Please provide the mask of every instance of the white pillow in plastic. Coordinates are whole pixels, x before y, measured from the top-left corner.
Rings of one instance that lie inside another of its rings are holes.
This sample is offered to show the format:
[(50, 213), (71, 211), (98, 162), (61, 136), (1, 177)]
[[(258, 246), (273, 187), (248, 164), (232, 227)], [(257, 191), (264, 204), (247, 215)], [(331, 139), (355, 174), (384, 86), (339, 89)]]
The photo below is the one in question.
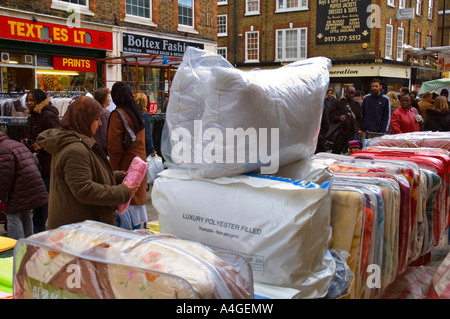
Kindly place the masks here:
[(235, 68), (220, 56), (200, 49), (188, 48), (172, 83), (162, 138), (162, 152), (169, 167), (188, 169), (193, 176), (213, 178), (224, 176), (232, 176), (258, 170), (264, 174), (275, 174), (278, 167), (302, 159), (311, 157), (315, 151), (322, 113), (323, 101), (329, 81), (330, 60), (322, 56), (299, 61), (274, 69), (243, 71)]

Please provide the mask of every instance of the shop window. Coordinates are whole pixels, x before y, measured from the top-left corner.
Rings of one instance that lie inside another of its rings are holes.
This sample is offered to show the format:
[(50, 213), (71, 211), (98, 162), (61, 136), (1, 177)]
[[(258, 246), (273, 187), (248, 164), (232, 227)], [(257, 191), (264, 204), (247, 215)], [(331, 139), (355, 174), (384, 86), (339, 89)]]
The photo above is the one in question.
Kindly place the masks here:
[(295, 61), (301, 59), (306, 58), (307, 46), (307, 28), (298, 28), (296, 29), (289, 29), (277, 30), (276, 35), (276, 51), (277, 61)]
[(37, 83), (36, 87), (41, 89), (45, 91), (88, 91), (93, 92), (94, 88), (95, 72), (70, 71), (42, 69), (36, 69), (36, 75)]

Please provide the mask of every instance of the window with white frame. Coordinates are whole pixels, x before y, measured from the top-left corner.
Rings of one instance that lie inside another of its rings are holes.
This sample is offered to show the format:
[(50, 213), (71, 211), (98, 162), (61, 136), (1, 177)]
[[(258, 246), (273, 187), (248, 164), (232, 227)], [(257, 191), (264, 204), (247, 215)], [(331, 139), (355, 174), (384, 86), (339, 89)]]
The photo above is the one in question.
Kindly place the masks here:
[(218, 36), (227, 36), (227, 15), (225, 14), (221, 15), (218, 15), (217, 18), (217, 22)]
[(406, 0), (399, 0), (399, 9), (403, 9), (406, 8)]
[(257, 31), (250, 31), (245, 33), (245, 62), (259, 62), (259, 32)]
[(194, 27), (194, 0), (178, 0), (178, 24), (181, 25), (190, 27)]
[(387, 5), (393, 7), (395, 7), (395, 1), (393, 0), (387, 0)]
[(421, 44), (421, 34), (419, 32), (415, 32), (414, 42), (414, 46), (415, 48), (419, 48), (421, 47), (420, 42)]
[(417, 15), (421, 16), (422, 10), (422, 0), (416, 0), (416, 15)]
[(60, 0), (58, 1), (69, 3), (85, 6), (87, 5), (87, 0)]
[(434, 0), (429, 0), (428, 3), (428, 19), (430, 19), (430, 21), (433, 17), (433, 10)]
[(246, 9), (245, 14), (248, 15), (260, 14), (260, 0), (246, 0), (245, 7)]
[(387, 26), (386, 24), (386, 31), (385, 50), (385, 58), (388, 59), (392, 59), (392, 55), (393, 33), (393, 26), (388, 24)]
[(405, 31), (404, 28), (400, 28), (399, 26), (397, 33), (397, 56), (396, 60), (399, 61), (403, 61), (403, 48)]
[(142, 18), (151, 19), (151, 0), (126, 0), (125, 7), (126, 11), (126, 15), (130, 15), (135, 16)]
[(66, 11), (64, 12), (69, 12), (73, 11), (78, 12), (85, 15), (94, 16), (93, 12), (89, 10), (89, 0), (52, 0), (50, 8), (52, 9)]
[(428, 47), (432, 47), (432, 36), (428, 35), (427, 34), (426, 41), (426, 45), (427, 49)]
[(307, 28), (296, 28), (294, 29), (281, 29), (276, 31), (276, 61), (295, 61), (301, 59), (307, 58)]
[[(426, 47), (432, 47), (432, 36), (428, 35), (426, 37)], [(425, 63), (429, 65), (429, 64), (433, 63), (432, 62), (429, 56), (427, 56), (425, 62)]]
[(227, 5), (228, 4), (228, 0), (217, 0), (217, 4), (220, 5)]
[(277, 0), (276, 3), (276, 11), (286, 11), (303, 10), (308, 8), (308, 4), (307, 0)]
[(222, 56), (225, 59), (227, 59), (227, 47), (218, 47), (217, 50), (217, 54)]

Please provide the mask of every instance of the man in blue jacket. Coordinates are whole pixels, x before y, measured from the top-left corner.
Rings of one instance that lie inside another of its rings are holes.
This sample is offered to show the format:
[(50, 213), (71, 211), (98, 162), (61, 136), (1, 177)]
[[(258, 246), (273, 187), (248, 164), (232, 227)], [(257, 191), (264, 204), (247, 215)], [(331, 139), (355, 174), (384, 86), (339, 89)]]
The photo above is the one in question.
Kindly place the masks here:
[(362, 103), (362, 122), (361, 126), (363, 139), (386, 134), (390, 124), (390, 100), (384, 93), (382, 86), (382, 81), (378, 79), (373, 79), (371, 85), (371, 94), (366, 95)]

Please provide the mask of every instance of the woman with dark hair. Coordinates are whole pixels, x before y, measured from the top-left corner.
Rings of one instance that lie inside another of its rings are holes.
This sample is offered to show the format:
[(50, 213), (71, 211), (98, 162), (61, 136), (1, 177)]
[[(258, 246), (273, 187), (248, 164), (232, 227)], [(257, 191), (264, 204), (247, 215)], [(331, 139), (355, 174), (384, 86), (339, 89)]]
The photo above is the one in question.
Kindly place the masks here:
[(101, 124), (100, 116), (104, 113), (104, 109), (95, 99), (85, 96), (80, 96), (71, 103), (61, 121), (61, 128), (48, 130), (38, 135), (37, 144), (53, 155), (51, 174), (52, 181), (49, 198), (48, 228), (53, 229), (67, 224), (81, 222), (89, 219), (109, 224), (116, 225), (115, 212), (117, 205), (125, 203), (131, 198), (137, 190), (137, 186), (128, 186), (121, 183), (126, 172), (113, 170), (106, 156), (94, 139), (93, 135)]
[[(113, 169), (127, 171), (133, 159), (138, 156), (144, 161), (146, 161), (145, 141), (145, 127), (143, 118), (140, 109), (135, 101), (131, 90), (125, 82), (117, 82), (112, 86), (111, 95), (113, 101), (117, 107), (111, 113), (108, 128), (108, 152), (111, 164)], [(131, 201), (128, 211), (131, 217), (133, 228), (139, 228), (142, 222), (147, 221), (146, 197), (146, 180), (144, 180), (138, 190), (135, 197)], [(127, 148), (122, 142), (123, 138), (126, 133), (126, 125), (122, 117), (126, 120), (127, 124), (136, 136), (136, 141), (131, 147)]]
[[(35, 143), (38, 135), (45, 130), (59, 127), (59, 114), (58, 109), (51, 104), (50, 99), (45, 92), (40, 89), (31, 89), (27, 95), (26, 100), (27, 109), (25, 111), (29, 116), (27, 122), (27, 128), (25, 144), (33, 153), (37, 153), (42, 178), (47, 189), (49, 192), (50, 178), (50, 171), (52, 156), (44, 150), (41, 150)], [(33, 219), (34, 233), (45, 231), (48, 212), (48, 205), (43, 206), (33, 210)]]

